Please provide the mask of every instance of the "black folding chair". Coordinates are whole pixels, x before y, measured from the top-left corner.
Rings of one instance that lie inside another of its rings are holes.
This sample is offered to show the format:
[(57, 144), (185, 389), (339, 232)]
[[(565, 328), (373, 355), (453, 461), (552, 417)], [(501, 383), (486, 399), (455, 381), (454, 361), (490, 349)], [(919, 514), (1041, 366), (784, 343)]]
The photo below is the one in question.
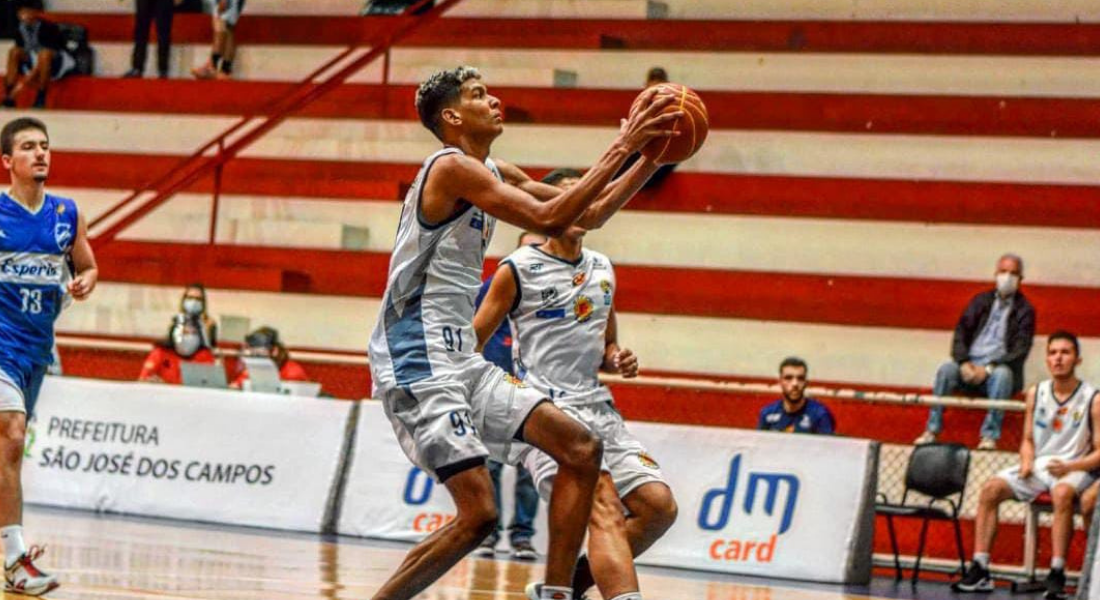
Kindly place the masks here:
[[(961, 570), (966, 568), (959, 517), (969, 468), (970, 450), (961, 444), (927, 444), (914, 447), (906, 469), (905, 487), (900, 504), (890, 503), (884, 493), (878, 493), (879, 502), (875, 506), (876, 513), (886, 517), (896, 571), (896, 580), (902, 579), (899, 551), (893, 521), (894, 517), (914, 517), (922, 519), (922, 523), (916, 560), (912, 576), (913, 583), (917, 582), (929, 522), (933, 520), (949, 521), (953, 523)], [(931, 497), (926, 504), (907, 504), (910, 490)]]

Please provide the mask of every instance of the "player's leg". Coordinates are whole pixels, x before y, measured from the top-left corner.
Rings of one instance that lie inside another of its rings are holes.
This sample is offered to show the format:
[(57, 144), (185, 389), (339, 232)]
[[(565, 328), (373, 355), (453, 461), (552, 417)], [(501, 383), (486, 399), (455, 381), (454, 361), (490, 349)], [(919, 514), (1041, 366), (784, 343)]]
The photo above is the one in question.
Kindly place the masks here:
[(991, 547), (996, 535), (999, 504), (1007, 500), (1020, 497), (1025, 494), (1029, 497), (1035, 496), (1025, 489), (1029, 480), (1021, 480), (1017, 475), (1017, 469), (1013, 468), (1003, 471), (986, 482), (981, 489), (976, 517), (974, 554), (970, 565), (964, 573), (961, 579), (952, 584), (952, 590), (960, 592), (984, 592), (993, 590), (989, 569)]
[(529, 414), (522, 428), (523, 440), (548, 454), (558, 464), (558, 472), (554, 479), (548, 514), (549, 545), (544, 588), (570, 588), (576, 559), (583, 542), (592, 507), (602, 452), (602, 443), (586, 427), (566, 414), (549, 402), (542, 402)]
[(23, 537), (22, 522), (22, 510), (23, 504), (21, 480), (22, 459), (24, 450), (27, 414), (33, 414), (33, 410), (46, 368), (42, 366), (28, 372), (27, 387), (21, 390), (7, 377), (0, 378), (0, 539), (4, 545), (5, 590), (34, 596), (43, 594), (58, 587), (57, 578), (41, 570), (34, 564), (43, 551), (35, 546), (27, 547)]
[(15, 96), (21, 88), (20, 83), (22, 68), (27, 59), (27, 54), (23, 49), (17, 46), (12, 46), (9, 50), (8, 54), (7, 69), (4, 76), (5, 97), (4, 101), (4, 105), (9, 107), (14, 106)]
[[(603, 598), (614, 599), (638, 593), (639, 587), (630, 544), (627, 538), (626, 520), (623, 507), (610, 474), (605, 472), (600, 475), (589, 523), (588, 560)], [(585, 589), (576, 588), (575, 592), (580, 595)]]
[(442, 576), (460, 560), (473, 550), (482, 540), (494, 530), (497, 520), (497, 511), (493, 501), (492, 486), (487, 468), (482, 464), (464, 470), (449, 477), (444, 483), (456, 506), (456, 518), (416, 545), (408, 554), (398, 569), (382, 587), (373, 595), (374, 600), (400, 600), (412, 598)]
[(629, 515), (626, 519), (627, 534), (631, 544), (633, 554), (636, 558), (647, 550), (670, 529), (678, 516), (678, 507), (671, 490), (668, 485), (662, 482), (651, 482), (641, 486), (626, 496), (623, 501)]
[(1084, 523), (1084, 530), (1087, 536), (1091, 530), (1091, 525), (1095, 508), (1097, 503), (1098, 496), (1100, 496), (1100, 481), (1094, 481), (1082, 493), (1079, 502), (1080, 509)]

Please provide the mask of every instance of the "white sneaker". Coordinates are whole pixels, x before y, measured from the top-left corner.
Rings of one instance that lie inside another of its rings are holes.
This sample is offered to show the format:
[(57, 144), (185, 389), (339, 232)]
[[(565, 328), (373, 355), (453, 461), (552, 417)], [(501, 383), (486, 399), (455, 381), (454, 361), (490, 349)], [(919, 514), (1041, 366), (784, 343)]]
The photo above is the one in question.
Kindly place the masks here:
[(59, 587), (57, 578), (42, 571), (32, 563), (43, 555), (45, 549), (37, 546), (31, 546), (29, 550), (20, 557), (14, 564), (5, 567), (5, 591), (30, 596), (40, 596)]
[(979, 442), (976, 449), (980, 451), (993, 451), (997, 449), (997, 440), (991, 439), (993, 438), (982, 437)]
[(914, 440), (913, 445), (921, 445), (928, 444), (936, 442), (937, 438), (937, 434), (929, 430), (925, 430), (919, 437)]
[[(541, 596), (543, 584), (542, 582), (535, 582), (527, 584), (525, 588), (525, 594), (528, 600), (541, 600)], [(587, 596), (582, 595), (574, 600), (587, 600)]]

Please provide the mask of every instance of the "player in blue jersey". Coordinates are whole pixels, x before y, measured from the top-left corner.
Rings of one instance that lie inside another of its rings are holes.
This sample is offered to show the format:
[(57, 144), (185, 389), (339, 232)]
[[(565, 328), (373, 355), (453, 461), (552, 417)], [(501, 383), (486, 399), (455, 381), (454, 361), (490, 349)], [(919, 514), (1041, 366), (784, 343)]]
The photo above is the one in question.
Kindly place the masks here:
[(25, 546), (22, 534), (21, 463), (27, 419), (31, 417), (46, 370), (53, 360), (54, 324), (68, 295), (81, 301), (95, 289), (98, 273), (83, 217), (72, 200), (45, 193), (44, 187), (50, 169), (50, 148), (46, 125), (33, 118), (17, 118), (0, 129), (0, 159), (10, 174), (11, 187), (0, 195), (0, 537), (4, 546), (6, 591), (37, 597), (59, 586), (56, 577), (39, 570), (33, 562), (42, 554), (42, 548)]

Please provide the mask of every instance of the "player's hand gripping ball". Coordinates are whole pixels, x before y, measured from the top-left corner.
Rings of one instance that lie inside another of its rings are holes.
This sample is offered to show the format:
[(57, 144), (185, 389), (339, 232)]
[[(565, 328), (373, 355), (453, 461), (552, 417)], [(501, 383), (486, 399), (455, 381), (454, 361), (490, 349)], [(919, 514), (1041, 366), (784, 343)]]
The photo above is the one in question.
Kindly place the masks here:
[[(652, 161), (663, 164), (681, 162), (691, 157), (702, 147), (709, 130), (707, 109), (698, 95), (691, 89), (679, 84), (665, 83), (658, 85), (658, 92), (655, 98), (665, 95), (675, 96), (676, 100), (664, 108), (662, 113), (683, 112), (683, 116), (671, 122), (671, 129), (680, 133), (676, 136), (655, 138), (642, 148), (641, 153)], [(630, 112), (635, 110), (646, 94), (644, 90), (635, 100)]]

